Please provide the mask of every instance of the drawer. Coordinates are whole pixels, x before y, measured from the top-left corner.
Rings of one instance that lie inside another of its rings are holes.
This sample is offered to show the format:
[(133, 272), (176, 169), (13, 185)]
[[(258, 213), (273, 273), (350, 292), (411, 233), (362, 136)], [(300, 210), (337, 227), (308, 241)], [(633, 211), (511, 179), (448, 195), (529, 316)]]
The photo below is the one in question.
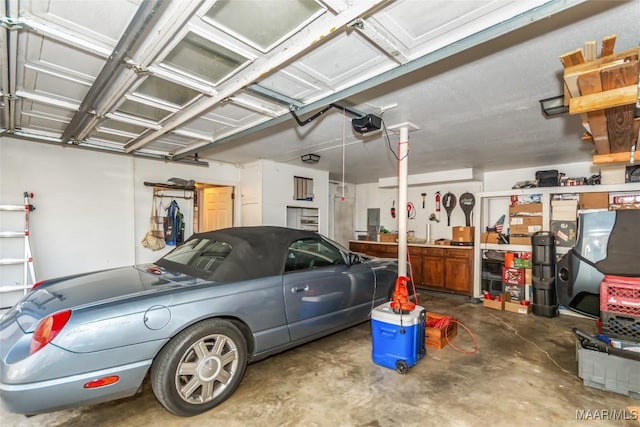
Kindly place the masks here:
[(350, 249), (351, 251), (360, 252), (364, 252), (369, 249), (369, 245), (368, 244), (360, 243), (355, 243), (351, 242), (350, 245)]
[(424, 247), (425, 251), (424, 255), (435, 256), (445, 256), (446, 252), (446, 249), (442, 248), (425, 248)]
[(377, 245), (376, 250), (379, 252), (387, 254), (397, 254), (397, 246), (393, 245)]
[(410, 256), (415, 256), (426, 255), (427, 253), (428, 248), (420, 247), (409, 246), (409, 252)]
[(472, 255), (472, 250), (456, 249), (447, 249), (447, 251), (446, 256), (450, 258), (470, 259)]

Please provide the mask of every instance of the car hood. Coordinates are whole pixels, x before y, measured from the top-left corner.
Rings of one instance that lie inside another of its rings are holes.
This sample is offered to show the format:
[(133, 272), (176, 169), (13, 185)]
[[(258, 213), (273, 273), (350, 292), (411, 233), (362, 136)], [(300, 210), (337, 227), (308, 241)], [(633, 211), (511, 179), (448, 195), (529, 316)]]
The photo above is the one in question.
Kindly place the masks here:
[(168, 272), (154, 265), (124, 267), (46, 281), (23, 297), (5, 316), (16, 317), (23, 330), (30, 331), (40, 319), (50, 314), (61, 310), (70, 309), (75, 310), (89, 306), (114, 302), (119, 300), (140, 297), (174, 288), (179, 288), (205, 281), (180, 273)]

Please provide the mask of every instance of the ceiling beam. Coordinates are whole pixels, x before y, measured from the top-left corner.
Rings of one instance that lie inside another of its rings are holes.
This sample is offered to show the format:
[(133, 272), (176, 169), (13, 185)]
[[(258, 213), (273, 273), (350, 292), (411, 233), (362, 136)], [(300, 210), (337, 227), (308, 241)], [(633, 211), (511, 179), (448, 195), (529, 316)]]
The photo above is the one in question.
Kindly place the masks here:
[(287, 42), (280, 46), (278, 52), (263, 62), (254, 65), (243, 72), (235, 79), (220, 87), (218, 93), (214, 96), (200, 99), (182, 112), (170, 118), (164, 123), (161, 130), (148, 132), (125, 146), (128, 152), (138, 150), (164, 134), (173, 130), (212, 108), (220, 102), (280, 69), (286, 64), (300, 55), (316, 47), (334, 35), (345, 30), (348, 24), (359, 17), (365, 16), (390, 1), (388, 0), (368, 0), (355, 2), (348, 8), (333, 17), (329, 11), (321, 16), (308, 27), (302, 30)]
[[(444, 59), (528, 25), (587, 1), (588, 0), (565, 0), (563, 1), (549, 1), (537, 7), (484, 29), (432, 52), (426, 54), (405, 64), (389, 70), (353, 86), (344, 89), (306, 105), (297, 110), (297, 114), (301, 115), (340, 101), (357, 94), (403, 76)], [(198, 152), (248, 136), (291, 119), (288, 113), (281, 116), (264, 122), (252, 127), (219, 139), (209, 144), (203, 144), (173, 155), (174, 159), (193, 155)]]

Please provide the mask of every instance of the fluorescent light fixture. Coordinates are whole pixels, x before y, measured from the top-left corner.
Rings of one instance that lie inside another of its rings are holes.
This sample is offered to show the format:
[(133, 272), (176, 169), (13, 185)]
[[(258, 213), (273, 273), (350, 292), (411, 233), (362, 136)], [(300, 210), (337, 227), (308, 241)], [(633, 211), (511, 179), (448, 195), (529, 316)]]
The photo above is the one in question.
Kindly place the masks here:
[(319, 155), (310, 153), (311, 154), (306, 154), (301, 156), (301, 160), (306, 163), (318, 163), (320, 158), (320, 156)]
[(541, 109), (544, 116), (548, 118), (551, 117), (567, 113), (569, 112), (569, 107), (564, 105), (564, 96), (562, 95), (557, 96), (540, 100)]
[[(433, 172), (420, 174), (410, 175), (408, 177), (407, 183), (409, 186), (414, 185), (419, 185), (432, 184), (444, 182), (469, 181), (474, 179), (472, 168), (463, 168), (465, 169), (460, 169), (445, 171)], [(378, 188), (385, 188), (398, 187), (398, 177), (388, 177), (386, 178), (380, 178), (378, 182)]]

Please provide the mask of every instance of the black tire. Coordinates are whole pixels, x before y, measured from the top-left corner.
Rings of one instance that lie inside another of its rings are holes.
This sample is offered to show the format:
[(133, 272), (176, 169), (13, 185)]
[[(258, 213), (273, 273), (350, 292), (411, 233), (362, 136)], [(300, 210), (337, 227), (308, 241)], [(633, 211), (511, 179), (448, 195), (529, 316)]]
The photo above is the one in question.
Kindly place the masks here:
[(214, 408), (232, 395), (239, 385), (246, 369), (247, 361), (247, 346), (243, 335), (233, 323), (220, 319), (209, 319), (196, 324), (186, 329), (177, 335), (163, 348), (154, 361), (151, 368), (151, 385), (156, 398), (167, 410), (179, 416), (193, 416)]

